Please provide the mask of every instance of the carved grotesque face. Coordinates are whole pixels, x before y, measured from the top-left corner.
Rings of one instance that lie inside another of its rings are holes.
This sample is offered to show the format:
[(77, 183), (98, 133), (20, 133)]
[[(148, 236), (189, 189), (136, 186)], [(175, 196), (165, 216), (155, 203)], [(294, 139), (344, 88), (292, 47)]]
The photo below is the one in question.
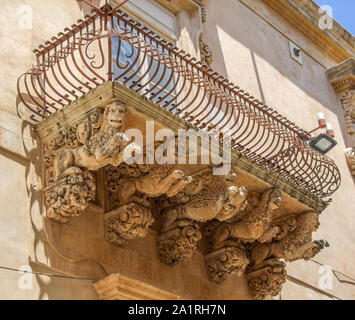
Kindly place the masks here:
[(118, 102), (114, 102), (106, 106), (105, 113), (105, 120), (107, 124), (116, 129), (120, 129), (122, 126), (125, 119), (126, 114), (126, 110), (125, 106)]
[(281, 192), (279, 190), (275, 189), (271, 191), (270, 198), (270, 208), (273, 210), (277, 209), (280, 206), (281, 202)]
[(320, 226), (318, 214), (314, 212), (307, 212), (302, 214), (301, 214), (298, 219), (298, 226), (304, 230), (308, 232), (315, 232), (319, 227)]
[(244, 187), (240, 187), (232, 186), (225, 191), (223, 204), (221, 209), (217, 217), (215, 218), (222, 222), (231, 218), (240, 211), (244, 210), (246, 207), (247, 203), (246, 199), (248, 192), (246, 188)]
[(109, 221), (109, 227), (116, 231), (122, 238), (129, 240), (134, 239), (138, 237), (144, 237), (147, 235), (149, 228), (153, 223), (154, 219), (151, 212), (146, 208), (133, 204), (127, 206), (127, 210), (121, 210), (115, 218)]

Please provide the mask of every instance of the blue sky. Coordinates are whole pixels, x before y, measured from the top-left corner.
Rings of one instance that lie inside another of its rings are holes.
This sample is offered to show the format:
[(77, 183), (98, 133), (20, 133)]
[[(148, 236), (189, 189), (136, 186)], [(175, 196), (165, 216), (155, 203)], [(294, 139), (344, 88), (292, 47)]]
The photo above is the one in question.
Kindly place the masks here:
[(355, 12), (355, 0), (312, 0), (315, 2), (320, 6), (325, 5), (332, 7), (333, 11), (333, 18), (339, 22), (345, 29), (354, 35), (355, 35), (355, 20), (354, 16)]

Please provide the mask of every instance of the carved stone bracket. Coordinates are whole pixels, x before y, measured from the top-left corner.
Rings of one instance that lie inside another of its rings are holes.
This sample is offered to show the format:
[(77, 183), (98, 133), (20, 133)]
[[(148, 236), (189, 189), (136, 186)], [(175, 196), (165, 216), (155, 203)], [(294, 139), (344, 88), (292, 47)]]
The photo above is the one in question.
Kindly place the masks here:
[(286, 263), (282, 262), (277, 259), (270, 259), (265, 261), (264, 265), (258, 269), (251, 272), (247, 275), (249, 288), (250, 288), (254, 295), (255, 299), (261, 300), (268, 296), (277, 296), (281, 292), (282, 286), (286, 281), (287, 272), (286, 271)]
[(70, 174), (48, 187), (45, 192), (45, 202), (47, 209), (47, 216), (63, 223), (66, 223), (69, 217), (79, 216), (85, 209), (90, 201), (94, 199), (96, 188), (94, 176), (88, 170), (84, 170), (76, 174)]
[(186, 226), (177, 227), (169, 231), (158, 236), (158, 248), (161, 262), (166, 264), (170, 266), (174, 266), (179, 262), (184, 260), (188, 260), (192, 255), (197, 246), (198, 241), (200, 240), (202, 236), (198, 225), (191, 221), (187, 221)]
[(130, 240), (146, 236), (149, 230), (149, 227), (153, 224), (154, 220), (153, 216), (150, 210), (147, 208), (135, 203), (130, 203), (112, 211), (106, 214), (105, 215), (105, 229), (106, 239), (112, 243), (120, 246), (126, 244)]
[(247, 190), (243, 187), (234, 186), (235, 174), (224, 176), (213, 176), (211, 167), (208, 167), (192, 175), (192, 182), (174, 196), (168, 199), (162, 198), (158, 206), (162, 219), (161, 234), (158, 239), (161, 261), (170, 265), (174, 265), (180, 261), (189, 258), (197, 247), (197, 243), (201, 236), (199, 225), (195, 222), (202, 223), (215, 219), (218, 221), (223, 221), (232, 218), (245, 208), (246, 202)]
[(209, 279), (219, 284), (223, 283), (227, 277), (234, 275), (240, 276), (245, 273), (248, 279), (249, 286), (257, 299), (263, 299), (268, 295), (276, 295), (282, 290), (282, 285), (286, 280), (285, 264), (278, 260), (294, 261), (300, 259), (309, 260), (330, 244), (324, 240), (312, 241), (312, 233), (318, 229), (319, 225), (317, 213), (310, 211), (297, 215), (288, 215), (278, 219), (273, 219), (273, 212), (280, 206), (281, 194), (277, 189), (270, 189), (258, 196), (252, 193), (248, 199), (249, 203), (244, 213), (224, 222), (214, 221), (205, 226), (204, 233), (209, 239), (211, 253), (207, 254), (205, 257)]
[(208, 277), (210, 280), (219, 284), (223, 283), (229, 276), (234, 275), (238, 277), (242, 276), (249, 263), (249, 260), (246, 255), (244, 248), (232, 247), (225, 247), (205, 256)]
[(137, 146), (130, 144), (130, 150), (125, 149), (131, 141), (121, 132), (126, 114), (126, 107), (116, 99), (112, 99), (100, 106), (97, 111), (93, 112), (81, 121), (61, 130), (53, 135), (47, 142), (44, 147), (44, 161), (46, 166), (47, 182), (48, 186), (45, 193), (47, 211), (47, 215), (62, 222), (66, 222), (68, 217), (80, 215), (88, 205), (88, 202), (95, 198), (95, 193), (94, 180), (93, 176), (88, 170), (94, 171), (109, 164), (116, 166), (123, 161), (123, 156), (125, 151), (133, 153), (140, 151)]

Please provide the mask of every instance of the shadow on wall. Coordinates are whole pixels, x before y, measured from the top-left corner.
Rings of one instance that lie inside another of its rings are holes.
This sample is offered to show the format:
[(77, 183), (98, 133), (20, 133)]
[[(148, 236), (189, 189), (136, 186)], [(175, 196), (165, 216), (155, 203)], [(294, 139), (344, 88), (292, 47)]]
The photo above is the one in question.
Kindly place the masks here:
[[(40, 186), (40, 182), (36, 183), (35, 179), (41, 181), (42, 175), (42, 151), (40, 145), (30, 150), (26, 147), (24, 135), (30, 129), (32, 140), (36, 139), (34, 135), (32, 125), (23, 120), (21, 131), (25, 158), (31, 161), (21, 161), (25, 163), (25, 179), (27, 196), (29, 200), (29, 223), (31, 227), (32, 236), (28, 237), (30, 252), (34, 253), (28, 257), (29, 263), (34, 271), (49, 273), (50, 274), (57, 274), (57, 270), (62, 270), (69, 274), (82, 278), (93, 279), (92, 281), (61, 278), (53, 276), (52, 277), (35, 275), (39, 289), (38, 299), (96, 299), (96, 295), (92, 286), (92, 282), (96, 279), (100, 279), (106, 276), (105, 272), (93, 262), (86, 259), (81, 259), (77, 261), (67, 258), (68, 253), (63, 254), (55, 246), (52, 242), (52, 226), (50, 221), (44, 217), (42, 202), (42, 191)], [(48, 263), (51, 268), (40, 267), (39, 264)], [(11, 160), (19, 162), (21, 158), (11, 156)]]

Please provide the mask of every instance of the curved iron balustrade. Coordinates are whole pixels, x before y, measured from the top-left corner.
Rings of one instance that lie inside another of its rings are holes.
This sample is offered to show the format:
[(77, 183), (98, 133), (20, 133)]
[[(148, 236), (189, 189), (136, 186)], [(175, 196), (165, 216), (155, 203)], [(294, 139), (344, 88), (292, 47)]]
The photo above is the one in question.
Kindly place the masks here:
[(20, 100), (30, 112), (30, 119), (35, 122), (44, 119), (106, 81), (118, 81), (203, 130), (209, 132), (214, 130), (231, 135), (231, 145), (246, 156), (282, 176), (292, 183), (320, 198), (329, 196), (338, 189), (340, 182), (340, 173), (333, 160), (313, 150), (303, 143), (302, 139), (310, 138), (310, 134), (274, 110), (197, 61), (188, 54), (162, 39), (151, 31), (119, 10), (111, 14), (108, 7), (100, 8), (104, 14), (97, 12), (74, 25), (36, 50), (38, 65), (32, 68), (21, 76), (18, 81), (18, 92)]

